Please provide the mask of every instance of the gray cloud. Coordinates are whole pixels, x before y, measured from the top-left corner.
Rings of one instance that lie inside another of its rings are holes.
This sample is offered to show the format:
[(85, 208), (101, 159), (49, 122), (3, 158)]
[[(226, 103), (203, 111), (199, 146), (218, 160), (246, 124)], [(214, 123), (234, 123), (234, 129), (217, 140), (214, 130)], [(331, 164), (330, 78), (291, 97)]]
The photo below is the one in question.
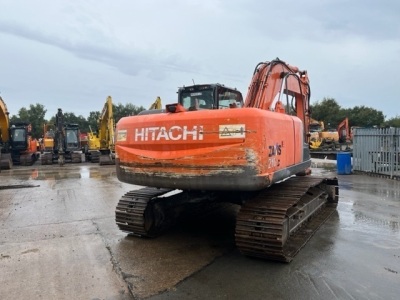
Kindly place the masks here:
[[(169, 72), (185, 72), (193, 68), (193, 63), (174, 54), (164, 54), (156, 53), (150, 50), (145, 51), (132, 48), (121, 49), (110, 46), (105, 46), (96, 44), (89, 41), (75, 41), (59, 35), (47, 34), (42, 31), (33, 29), (32, 27), (12, 22), (0, 21), (0, 32), (27, 39), (33, 41), (56, 47), (71, 53), (77, 57), (102, 63), (114, 68), (125, 74), (132, 76), (136, 76), (140, 74), (147, 75), (154, 79), (164, 79)], [(114, 45), (113, 41), (103, 35), (103, 45)]]
[[(400, 31), (399, 4), (395, 1), (327, 0), (282, 1), (234, 0), (199, 0), (189, 1), (177, 0), (121, 1), (119, 6), (107, 1), (86, 1), (82, 2), (38, 0), (34, 3), (16, 0), (7, 2), (0, 11), (0, 25), (2, 68), (0, 75), (0, 89), (5, 100), (10, 99), (14, 111), (35, 102), (42, 102), (52, 112), (55, 100), (65, 105), (64, 110), (86, 115), (92, 110), (97, 110), (107, 95), (111, 94), (117, 100), (147, 107), (157, 95), (174, 101), (177, 87), (193, 83), (218, 82), (238, 88), (245, 95), (255, 66), (258, 62), (279, 58), (310, 72), (313, 101), (332, 96), (343, 106), (366, 105), (382, 110), (388, 117), (396, 115), (398, 77), (397, 71), (400, 66)], [(34, 6), (47, 9), (36, 9), (35, 16), (31, 12)]]

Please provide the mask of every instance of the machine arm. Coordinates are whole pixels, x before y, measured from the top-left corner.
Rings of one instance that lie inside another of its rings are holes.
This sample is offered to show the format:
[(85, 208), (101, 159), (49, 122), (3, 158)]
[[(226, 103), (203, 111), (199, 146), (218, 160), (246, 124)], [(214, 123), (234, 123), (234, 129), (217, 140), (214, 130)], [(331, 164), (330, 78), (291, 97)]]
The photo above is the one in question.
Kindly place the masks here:
[(267, 62), (262, 62), (257, 65), (254, 72), (245, 101), (245, 107), (250, 107), (296, 115), (302, 120), (305, 125), (305, 132), (308, 132), (309, 116), (309, 109), (310, 91), (309, 80), (307, 75), (307, 71), (300, 71), (298, 67), (292, 66), (278, 59)]

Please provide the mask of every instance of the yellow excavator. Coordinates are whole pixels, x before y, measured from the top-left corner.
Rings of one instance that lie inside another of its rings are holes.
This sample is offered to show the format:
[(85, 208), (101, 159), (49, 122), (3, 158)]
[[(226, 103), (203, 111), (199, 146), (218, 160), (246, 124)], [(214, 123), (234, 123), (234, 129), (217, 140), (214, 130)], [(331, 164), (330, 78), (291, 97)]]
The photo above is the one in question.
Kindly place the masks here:
[(90, 131), (88, 134), (88, 143), (84, 150), (86, 161), (90, 161), (93, 163), (98, 163), (101, 165), (110, 165), (115, 164), (115, 154), (114, 135), (115, 127), (113, 114), (113, 110), (112, 97), (108, 96), (105, 103), (102, 111), (97, 122), (98, 129), (95, 134), (90, 127)]
[(314, 119), (310, 118), (310, 123), (309, 127), (310, 135), (309, 142), (309, 146), (311, 150), (317, 150), (329, 148), (335, 148), (337, 143), (339, 142), (339, 134), (337, 130), (333, 129), (326, 129), (323, 121), (318, 121)]
[[(85, 157), (86, 161), (90, 161), (93, 163), (98, 163), (101, 165), (110, 165), (115, 164), (115, 146), (114, 141), (115, 123), (113, 115), (113, 110), (112, 97), (108, 95), (104, 106), (97, 123), (98, 127), (98, 132), (93, 132), (91, 128), (88, 134), (88, 142), (84, 149)], [(149, 110), (158, 110), (162, 109), (162, 105), (161, 98), (157, 97), (155, 101), (153, 102), (149, 108)]]
[(52, 164), (53, 156), (54, 144), (55, 132), (56, 134), (55, 125), (53, 124), (44, 124), (43, 127), (43, 136), (40, 143), (40, 153), (41, 151), (40, 160), (42, 165), (50, 165)]
[(9, 131), (9, 113), (6, 105), (2, 98), (0, 96), (0, 169), (11, 169), (12, 165), (12, 162), (11, 155), (8, 150), (9, 148), (9, 138), (10, 140)]
[(161, 98), (159, 97), (157, 97), (155, 101), (149, 108), (149, 110), (156, 109), (162, 109), (162, 107)]

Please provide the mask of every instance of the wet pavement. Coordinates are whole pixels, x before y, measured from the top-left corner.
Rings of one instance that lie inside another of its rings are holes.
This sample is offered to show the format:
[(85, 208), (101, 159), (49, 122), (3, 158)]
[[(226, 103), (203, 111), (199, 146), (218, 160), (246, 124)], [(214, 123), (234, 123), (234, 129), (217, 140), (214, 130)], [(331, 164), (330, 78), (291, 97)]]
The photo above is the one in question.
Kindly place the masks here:
[[(164, 235), (155, 239), (142, 239), (130, 236), (120, 231), (115, 224), (114, 211), (119, 198), (129, 190), (141, 188), (119, 182), (115, 173), (115, 166), (101, 166), (84, 163), (61, 167), (49, 166), (15, 167), (11, 170), (1, 170), (0, 180), (0, 299), (267, 299), (398, 299), (400, 294), (400, 182), (387, 179), (358, 175), (339, 175), (340, 195), (337, 213), (331, 216), (290, 264), (271, 262), (242, 256), (234, 246), (235, 217), (238, 207), (234, 205), (224, 205), (213, 213), (194, 220), (182, 221)], [(334, 165), (315, 161), (313, 175), (336, 176)]]

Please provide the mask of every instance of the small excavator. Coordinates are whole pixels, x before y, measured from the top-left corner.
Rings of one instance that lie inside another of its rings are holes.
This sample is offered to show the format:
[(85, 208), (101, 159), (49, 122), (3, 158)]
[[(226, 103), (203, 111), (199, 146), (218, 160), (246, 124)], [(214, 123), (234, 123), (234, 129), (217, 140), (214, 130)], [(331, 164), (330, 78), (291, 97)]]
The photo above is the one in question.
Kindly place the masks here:
[(165, 232), (184, 212), (196, 213), (210, 208), (217, 203), (227, 202), (240, 205), (240, 209), (236, 217), (235, 241), (238, 248), (244, 255), (266, 259), (290, 262), (325, 220), (335, 211), (338, 200), (338, 181), (336, 177), (330, 178), (311, 176), (311, 160), (308, 142), (310, 117), (309, 105), (310, 89), (307, 72), (278, 59), (267, 62), (261, 62), (255, 68), (245, 101), (238, 90), (219, 84), (205, 84), (182, 87), (178, 91), (178, 103), (167, 104), (162, 112), (143, 111), (140, 115), (122, 118), (116, 126), (116, 170), (118, 179), (123, 182), (146, 187), (131, 191), (122, 196), (116, 208), (116, 223), (122, 231), (142, 237), (154, 237)]
[(101, 113), (97, 122), (98, 130), (96, 134), (91, 130), (88, 134), (88, 141), (87, 146), (84, 150), (85, 155), (85, 159), (94, 163), (98, 163), (101, 165), (115, 165), (115, 154), (114, 135), (115, 127), (114, 123), (113, 110), (112, 97), (108, 96), (105, 103)]

